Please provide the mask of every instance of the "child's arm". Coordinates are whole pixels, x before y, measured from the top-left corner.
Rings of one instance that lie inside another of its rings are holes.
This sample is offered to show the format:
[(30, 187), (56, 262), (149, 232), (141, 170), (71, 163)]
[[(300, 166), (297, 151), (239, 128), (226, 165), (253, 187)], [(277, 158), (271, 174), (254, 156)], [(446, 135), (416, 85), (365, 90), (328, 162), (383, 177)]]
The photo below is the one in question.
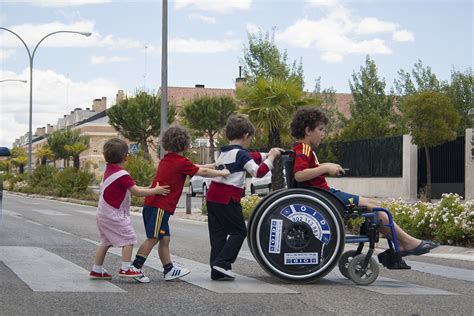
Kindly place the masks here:
[(198, 171), (195, 175), (201, 176), (204, 177), (220, 177), (218, 176), (224, 177), (228, 176), (230, 173), (228, 169), (218, 170), (200, 167)]
[(200, 168), (216, 169), (216, 166), (213, 162), (212, 164), (200, 165), (195, 165)]
[(140, 187), (135, 185), (130, 188), (129, 189), (130, 193), (135, 196), (141, 197), (155, 195), (162, 195), (166, 196), (170, 191), (169, 189), (169, 185), (161, 186), (160, 187), (157, 183), (157, 186), (153, 188)]
[(332, 163), (325, 163), (316, 167), (298, 171), (294, 175), (294, 177), (297, 182), (303, 182), (308, 181), (319, 176), (325, 175), (334, 176), (339, 176), (344, 174), (344, 170), (340, 165)]
[(260, 178), (264, 176), (267, 172), (273, 168), (273, 163), (276, 157), (280, 156), (283, 149), (279, 148), (272, 148), (269, 152), (265, 160), (259, 165), (253, 160), (247, 162), (244, 166), (245, 170), (251, 174), (253, 178), (254, 177)]

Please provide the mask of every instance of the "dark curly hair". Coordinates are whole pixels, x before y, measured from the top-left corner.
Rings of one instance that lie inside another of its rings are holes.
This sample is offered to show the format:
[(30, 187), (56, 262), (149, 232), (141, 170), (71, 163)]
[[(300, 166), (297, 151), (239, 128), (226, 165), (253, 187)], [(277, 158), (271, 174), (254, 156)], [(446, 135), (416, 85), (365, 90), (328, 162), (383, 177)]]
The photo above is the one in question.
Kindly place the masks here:
[(169, 152), (173, 152), (178, 153), (187, 150), (190, 146), (191, 137), (189, 135), (186, 129), (179, 126), (172, 126), (167, 129), (164, 133), (161, 142), (164, 149)]
[(296, 139), (300, 139), (305, 137), (305, 130), (307, 126), (311, 131), (312, 130), (321, 124), (328, 125), (328, 119), (325, 113), (319, 109), (314, 107), (300, 107), (295, 113), (292, 120), (291, 125), (291, 135)]
[(128, 153), (128, 147), (127, 143), (123, 140), (118, 138), (112, 138), (105, 143), (103, 147), (103, 154), (106, 161), (106, 162), (111, 163), (120, 163), (125, 160), (126, 157)]
[(226, 137), (230, 140), (241, 139), (245, 134), (249, 134), (251, 137), (255, 132), (255, 128), (248, 118), (244, 115), (240, 114), (232, 114), (228, 119), (225, 128)]

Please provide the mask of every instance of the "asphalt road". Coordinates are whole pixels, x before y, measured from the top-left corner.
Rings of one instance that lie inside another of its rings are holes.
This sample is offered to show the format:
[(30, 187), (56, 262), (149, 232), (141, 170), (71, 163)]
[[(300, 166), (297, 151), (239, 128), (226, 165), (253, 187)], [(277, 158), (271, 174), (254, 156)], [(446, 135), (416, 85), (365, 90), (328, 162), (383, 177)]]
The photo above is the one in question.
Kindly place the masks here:
[[(192, 270), (191, 274), (179, 281), (165, 282), (160, 271), (161, 266), (154, 252), (147, 262), (146, 273), (152, 279), (150, 284), (139, 284), (132, 280), (123, 280), (115, 275), (120, 264), (119, 249), (113, 250), (106, 259), (105, 267), (116, 276), (110, 281), (92, 281), (87, 278), (93, 262), (96, 244), (99, 239), (95, 221), (95, 208), (48, 200), (29, 198), (6, 193), (4, 197), (0, 221), (0, 315), (108, 314), (193, 314), (232, 314), (317, 315), (338, 314), (349, 315), (372, 314), (409, 315), (474, 315), (473, 287), (474, 261), (425, 257), (413, 257), (408, 259), (417, 263), (417, 269), (397, 271), (381, 269), (380, 278), (369, 287), (356, 286), (335, 272), (317, 283), (305, 285), (285, 284), (267, 275), (253, 259), (245, 243), (233, 270), (239, 275), (234, 282), (210, 282), (208, 269), (209, 243), (206, 223), (172, 218), (171, 225), (172, 242), (171, 247), (173, 259)], [(141, 217), (134, 215), (133, 220), (139, 241), (145, 240)]]

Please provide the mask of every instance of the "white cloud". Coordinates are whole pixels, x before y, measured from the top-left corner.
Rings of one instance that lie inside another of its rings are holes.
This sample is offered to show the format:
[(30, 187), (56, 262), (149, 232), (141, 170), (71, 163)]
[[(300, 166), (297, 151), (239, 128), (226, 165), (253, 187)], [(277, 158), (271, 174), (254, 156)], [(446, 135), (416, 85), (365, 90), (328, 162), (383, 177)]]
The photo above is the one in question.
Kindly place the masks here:
[(248, 10), (251, 8), (252, 0), (176, 0), (174, 3), (174, 9), (179, 10), (189, 8), (204, 11), (208, 11), (222, 13), (228, 13), (239, 10)]
[(306, 4), (310, 6), (311, 7), (331, 7), (335, 6), (339, 4), (339, 1), (337, 0), (306, 0)]
[(189, 14), (188, 17), (191, 20), (198, 20), (205, 23), (210, 24), (214, 24), (216, 23), (216, 19), (213, 17), (203, 15), (192, 13), (193, 14)]
[[(77, 107), (86, 108), (92, 108), (92, 100), (103, 96), (107, 97), (108, 107), (115, 103), (115, 96), (119, 87), (117, 83), (107, 79), (99, 78), (86, 82), (75, 82), (63, 75), (50, 70), (35, 69), (34, 75), (33, 102), (33, 132), (38, 127), (45, 126), (49, 123), (55, 125), (58, 119)], [(6, 82), (1, 84), (0, 89), (0, 146), (6, 146), (10, 147), (15, 139), (25, 134), (28, 130), (29, 85), (17, 82)], [(29, 67), (20, 74), (0, 70), (0, 78), (10, 78), (25, 79), (29, 78)]]
[(221, 41), (215, 40), (199, 40), (191, 38), (186, 39), (182, 38), (174, 38), (169, 41), (169, 51), (173, 53), (219, 53), (231, 51), (235, 51), (240, 49), (240, 41), (236, 40), (225, 40)]
[(298, 20), (282, 31), (275, 33), (276, 40), (284, 42), (294, 47), (312, 49), (318, 51), (321, 59), (327, 62), (334, 63), (343, 61), (345, 56), (352, 54), (392, 54), (391, 48), (387, 45), (386, 40), (380, 37), (373, 37), (374, 34), (392, 34), (394, 41), (408, 41), (410, 32), (405, 30), (399, 30), (399, 25), (393, 22), (380, 20), (373, 17), (356, 17), (352, 15), (351, 11), (337, 1), (322, 1), (313, 0), (305, 2), (310, 6), (315, 7), (325, 6), (329, 9), (320, 19), (314, 20), (306, 18)]
[(251, 22), (250, 22), (246, 24), (246, 28), (247, 32), (252, 34), (257, 33), (260, 31), (260, 27), (257, 25)]
[(113, 1), (111, 0), (15, 0), (16, 3), (24, 3), (42, 7), (69, 7), (78, 6), (99, 4), (110, 3)]
[[(57, 22), (52, 22), (44, 24), (24, 24), (7, 27), (16, 33), (31, 47), (32, 47), (46, 35), (59, 30), (63, 30), (83, 32), (89, 32), (93, 34), (89, 37), (85, 37), (78, 34), (59, 33), (50, 36), (41, 43), (41, 47), (96, 47), (119, 48), (138, 48), (143, 47), (143, 43), (139, 41), (127, 38), (118, 38), (113, 35), (102, 36), (95, 28), (95, 22), (90, 20), (84, 20), (68, 24)], [(22, 43), (17, 37), (10, 33), (5, 31), (0, 33), (0, 49), (23, 47)]]
[(363, 34), (370, 34), (383, 33), (392, 32), (396, 30), (397, 26), (397, 24), (392, 22), (382, 21), (376, 18), (370, 17), (362, 19), (359, 23), (358, 28), (358, 33)]
[(0, 49), (0, 60), (3, 59), (7, 59), (14, 55), (15, 53), (15, 49)]
[(407, 30), (398, 30), (400, 31), (395, 31), (393, 34), (393, 40), (397, 42), (413, 42), (415, 41), (415, 37), (413, 33)]
[(110, 57), (106, 56), (92, 56), (90, 60), (91, 63), (94, 64), (99, 64), (116, 63), (129, 61), (129, 58), (125, 57), (113, 56)]

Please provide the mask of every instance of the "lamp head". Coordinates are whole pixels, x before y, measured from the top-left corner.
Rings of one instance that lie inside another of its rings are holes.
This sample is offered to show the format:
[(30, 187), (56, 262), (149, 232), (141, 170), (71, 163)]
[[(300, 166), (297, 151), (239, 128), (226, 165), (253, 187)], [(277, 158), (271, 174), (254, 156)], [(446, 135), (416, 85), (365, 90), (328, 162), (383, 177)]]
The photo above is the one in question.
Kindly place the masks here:
[(92, 33), (90, 32), (80, 32), (79, 34), (83, 35), (87, 37), (91, 36)]

